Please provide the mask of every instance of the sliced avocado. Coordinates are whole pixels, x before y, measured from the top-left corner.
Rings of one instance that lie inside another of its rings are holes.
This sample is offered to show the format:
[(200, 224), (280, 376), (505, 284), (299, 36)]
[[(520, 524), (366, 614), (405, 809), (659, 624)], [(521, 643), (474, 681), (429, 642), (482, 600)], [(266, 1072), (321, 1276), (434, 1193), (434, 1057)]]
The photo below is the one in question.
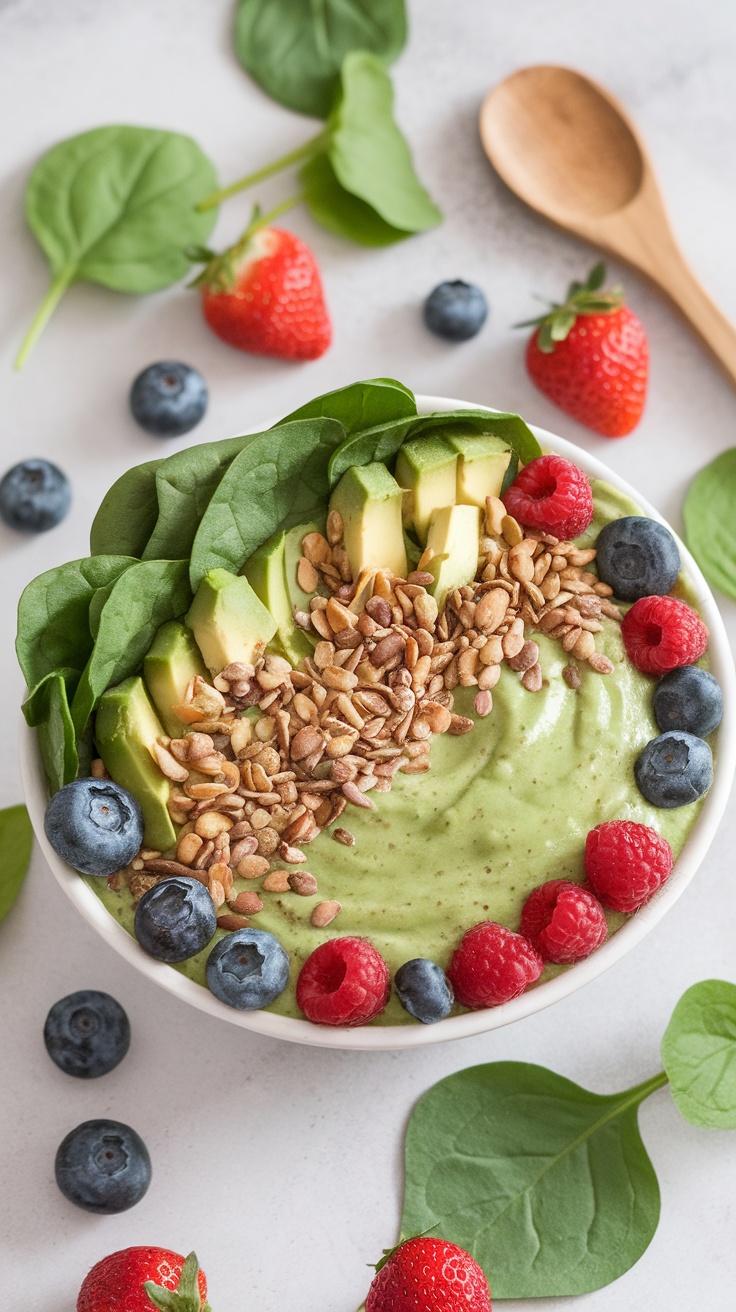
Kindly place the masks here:
[[(248, 560), (240, 572), (245, 576), (258, 597), (268, 609), (277, 626), (275, 642), (281, 652), (293, 665), (297, 665), (302, 658), (313, 653), (313, 647), (305, 633), (294, 624), (293, 609), (288, 592), (286, 573), (286, 531), (272, 535)], [(310, 530), (304, 528), (302, 536)]]
[(479, 551), (480, 513), (477, 506), (456, 505), (443, 508), (435, 512), (430, 523), (427, 545), (435, 554), (426, 567), (434, 576), (434, 585), (429, 588), (441, 610), (449, 592), (474, 580), (478, 567)]
[(276, 622), (256, 594), (247, 579), (241, 575), (234, 575), (223, 569), (217, 568), (206, 572), (184, 621), (192, 631), (205, 663), (211, 673), (215, 675), (232, 662), (253, 663), (276, 632)]
[(344, 541), (354, 581), (364, 569), (386, 569), (398, 577), (406, 577), (407, 560), (403, 537), (402, 516), (402, 489), (382, 463), (376, 462), (358, 467), (349, 467), (331, 494), (330, 509), (340, 511), (344, 525)]
[(141, 805), (145, 822), (144, 845), (163, 853), (175, 845), (176, 835), (167, 807), (172, 785), (159, 768), (151, 753), (154, 742), (165, 733), (155, 712), (141, 677), (135, 675), (106, 691), (100, 699), (95, 719), (95, 738), (98, 751), (112, 779), (133, 794)]
[(486, 496), (500, 496), (505, 475), (512, 457), (512, 452), (500, 438), (492, 434), (449, 433), (445, 438), (459, 456), (457, 471), (457, 490), (456, 499), (458, 504), (475, 505), (484, 510)]
[(186, 689), (192, 677), (199, 676), (208, 679), (208, 673), (198, 648), (189, 630), (180, 621), (169, 621), (159, 628), (149, 651), (144, 659), (143, 674), (146, 686), (167, 734), (171, 737), (181, 737), (188, 731), (188, 727), (172, 713), (172, 707), (183, 704)]
[(430, 519), (435, 510), (454, 504), (456, 499), (458, 452), (442, 437), (428, 436), (405, 442), (399, 452), (396, 463), (396, 478), (399, 484), (409, 492), (405, 507), (405, 519), (413, 527), (417, 537), (422, 544), (426, 543)]

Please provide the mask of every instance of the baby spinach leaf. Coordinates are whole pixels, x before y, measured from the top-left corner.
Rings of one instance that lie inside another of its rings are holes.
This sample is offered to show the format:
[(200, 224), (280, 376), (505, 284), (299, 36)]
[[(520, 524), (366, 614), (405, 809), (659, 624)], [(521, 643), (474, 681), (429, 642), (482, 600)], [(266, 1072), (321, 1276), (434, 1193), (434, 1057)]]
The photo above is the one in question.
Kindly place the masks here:
[(404, 0), (240, 0), (237, 11), (234, 36), (236, 53), (243, 66), (272, 98), (292, 109), (319, 118), (326, 118), (332, 106), (344, 55), (353, 50), (368, 50), (390, 64), (404, 47), (407, 31)]
[(199, 523), (220, 480), (234, 458), (257, 434), (252, 434), (216, 442), (201, 444), (178, 453), (161, 462), (156, 472), (157, 520), (142, 555), (142, 559), (183, 559), (189, 555)]
[(474, 1067), (439, 1081), (419, 1102), (412, 1113), (406, 1139), (406, 1182), (401, 1234), (410, 1236), (430, 1230), (468, 1250), (488, 1274), (495, 1299), (547, 1297), (585, 1293), (599, 1289), (627, 1271), (644, 1252), (656, 1230), (660, 1208), (659, 1185), (638, 1131), (637, 1110), (642, 1100), (666, 1081), (663, 1074), (625, 1093), (607, 1096), (594, 1094), (540, 1066), (503, 1062)]
[(16, 900), (29, 866), (32, 847), (33, 832), (27, 810), (23, 804), (0, 810), (0, 851), (2, 851), (2, 863), (0, 867), (0, 921), (5, 917)]
[(78, 671), (60, 670), (48, 675), (25, 703), (23, 708), (28, 724), (37, 726), (39, 746), (50, 793), (55, 793), (65, 784), (76, 778), (80, 771), (79, 749), (69, 707), (69, 696), (74, 690), (79, 680)]
[(194, 592), (205, 573), (214, 568), (223, 568), (237, 573), (253, 551), (275, 532), (315, 518), (326, 511), (328, 496), (327, 468), (330, 455), (346, 433), (341, 423), (329, 418), (312, 418), (283, 423), (257, 436), (233, 461), (216, 490), (200, 523), (191, 553), (190, 572), (191, 587)]
[(313, 418), (321, 416), (339, 420), (348, 435), (374, 426), (386, 420), (399, 419), (408, 416), (416, 416), (416, 403), (413, 393), (396, 379), (378, 378), (356, 382), (316, 398), (285, 417), (280, 424), (299, 419)]
[(347, 191), (338, 180), (328, 156), (321, 154), (310, 160), (301, 168), (299, 176), (305, 203), (316, 222), (339, 236), (369, 247), (384, 247), (408, 238), (412, 233), (398, 228), (388, 223), (365, 201)]
[(132, 467), (119, 477), (103, 498), (92, 524), (90, 535), (90, 550), (93, 555), (117, 553), (140, 558), (155, 527), (159, 511), (155, 477), (158, 467), (165, 462), (162, 458)]
[(37, 576), (24, 590), (19, 603), (16, 653), (28, 687), (31, 691), (48, 674), (63, 667), (69, 667), (79, 672), (83, 669), (94, 644), (88, 621), (89, 607), (95, 592), (117, 579), (136, 563), (131, 557), (116, 555), (99, 555), (67, 563)]
[(124, 293), (148, 293), (168, 286), (186, 275), (191, 264), (184, 252), (188, 246), (205, 244), (216, 216), (198, 211), (195, 206), (217, 182), (213, 166), (192, 138), (168, 131), (125, 125), (100, 127), (65, 140), (46, 153), (33, 170), (26, 192), (26, 218), (48, 259), (53, 282), (21, 349), (16, 365), (21, 366), (65, 290), (74, 282), (90, 281)]
[(191, 602), (187, 561), (162, 561), (135, 562), (122, 576), (113, 588), (101, 611), (97, 636), (90, 656), (75, 693), (71, 709), (77, 737), (82, 737), (91, 713), (105, 690), (138, 670), (158, 628), (166, 621), (182, 616)]
[(721, 980), (706, 980), (698, 983), (688, 989), (677, 1004), (662, 1041), (662, 1057), (674, 1101), (683, 1118), (695, 1126), (719, 1129), (736, 1129), (736, 985)]
[(683, 508), (686, 542), (710, 584), (736, 600), (736, 448), (731, 448), (719, 456), (698, 473), (688, 489)]

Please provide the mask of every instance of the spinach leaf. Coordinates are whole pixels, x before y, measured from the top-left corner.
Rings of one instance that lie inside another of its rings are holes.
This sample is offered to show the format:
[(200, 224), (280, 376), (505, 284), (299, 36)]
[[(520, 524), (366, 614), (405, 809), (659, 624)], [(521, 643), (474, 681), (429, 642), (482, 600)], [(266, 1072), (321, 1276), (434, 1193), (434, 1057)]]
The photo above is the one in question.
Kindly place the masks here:
[(214, 568), (223, 568), (237, 573), (253, 551), (275, 532), (315, 518), (326, 511), (328, 496), (327, 468), (330, 455), (346, 433), (341, 423), (329, 418), (312, 418), (283, 423), (259, 435), (235, 458), (219, 484), (200, 523), (191, 553), (190, 570), (191, 587), (194, 592), (205, 573)]
[(16, 900), (29, 866), (32, 846), (33, 831), (25, 805), (17, 805), (0, 810), (0, 851), (2, 851), (2, 865), (0, 869), (0, 921), (5, 917)]
[(376, 378), (357, 382), (323, 395), (314, 399), (279, 421), (279, 425), (293, 420), (320, 417), (326, 417), (339, 420), (348, 435), (374, 426), (386, 420), (399, 419), (408, 416), (416, 416), (416, 403), (413, 393), (397, 380), (386, 378)]
[(199, 523), (220, 480), (235, 456), (256, 436), (252, 434), (216, 442), (201, 444), (180, 452), (160, 462), (155, 474), (155, 481), (158, 515), (150, 537), (142, 553), (143, 560), (164, 559), (183, 559), (189, 555)]
[(36, 689), (23, 706), (28, 724), (37, 726), (39, 746), (50, 793), (54, 793), (65, 784), (75, 779), (80, 772), (79, 749), (69, 707), (69, 696), (79, 681), (78, 671), (60, 670), (49, 674)]
[(140, 558), (155, 527), (159, 511), (155, 477), (158, 467), (165, 462), (162, 458), (132, 467), (119, 477), (105, 495), (93, 521), (90, 534), (90, 550), (92, 555), (119, 553), (132, 557)]
[(97, 128), (60, 142), (45, 155), (34, 168), (26, 192), (26, 218), (51, 265), (52, 285), (26, 337), (16, 363), (20, 368), (60, 298), (73, 282), (90, 281), (124, 293), (146, 293), (164, 288), (184, 277), (191, 265), (184, 251), (191, 245), (203, 245), (212, 228), (215, 216), (197, 211), (195, 206), (217, 182), (213, 166), (192, 138), (168, 131), (123, 125)]
[(709, 980), (697, 983), (686, 991), (678, 1003), (663, 1038), (661, 1052), (674, 1101), (683, 1118), (697, 1127), (724, 1129), (736, 1129), (736, 985), (721, 980)]
[(390, 225), (366, 202), (347, 191), (338, 180), (328, 157), (322, 154), (309, 161), (301, 168), (299, 176), (305, 203), (316, 222), (339, 236), (369, 247), (381, 247), (390, 245), (407, 238), (413, 234)]
[(138, 670), (158, 628), (166, 621), (182, 616), (192, 601), (187, 579), (187, 561), (158, 561), (136, 562), (115, 584), (100, 614), (98, 631), (94, 646), (75, 693), (71, 708), (74, 725), (79, 738), (83, 735), (90, 715), (105, 690)]
[(540, 1066), (503, 1062), (473, 1067), (438, 1082), (419, 1102), (412, 1113), (406, 1139), (406, 1182), (401, 1234), (409, 1236), (431, 1230), (469, 1251), (489, 1275), (495, 1299), (546, 1297), (585, 1293), (599, 1289), (627, 1271), (644, 1252), (656, 1230), (660, 1208), (659, 1185), (638, 1131), (637, 1110), (643, 1099), (666, 1081), (663, 1075), (624, 1093), (608, 1096), (594, 1094)]
[(338, 447), (330, 461), (329, 472), (330, 487), (334, 486), (348, 467), (366, 464), (377, 460), (389, 462), (397, 453), (404, 441), (449, 426), (459, 426), (480, 432), (491, 431), (501, 438), (525, 463), (541, 454), (541, 449), (530, 429), (519, 416), (487, 410), (459, 410), (457, 411), (395, 420), (352, 434)]
[(28, 687), (31, 692), (46, 675), (64, 666), (82, 672), (94, 644), (88, 621), (90, 604), (95, 592), (118, 579), (137, 562), (130, 557), (117, 555), (101, 555), (70, 562), (42, 574), (29, 583), (19, 601), (16, 653)]
[(731, 448), (720, 455), (697, 474), (688, 490), (683, 507), (683, 514), (687, 544), (710, 584), (736, 600), (736, 448)]
[(389, 64), (394, 61), (405, 44), (407, 29), (404, 0), (240, 0), (237, 11), (234, 36), (236, 53), (243, 66), (272, 98), (299, 112), (323, 119), (329, 114), (338, 83), (340, 66), (345, 55), (352, 50), (369, 50)]

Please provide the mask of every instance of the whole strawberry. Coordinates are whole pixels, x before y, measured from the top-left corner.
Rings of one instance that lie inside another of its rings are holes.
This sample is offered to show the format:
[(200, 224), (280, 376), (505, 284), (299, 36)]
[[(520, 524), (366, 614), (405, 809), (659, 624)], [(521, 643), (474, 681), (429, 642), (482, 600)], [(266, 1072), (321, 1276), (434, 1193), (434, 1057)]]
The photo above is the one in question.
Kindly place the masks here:
[(199, 1268), (195, 1254), (191, 1252), (186, 1259), (178, 1253), (159, 1247), (132, 1247), (114, 1253), (103, 1259), (90, 1270), (83, 1283), (77, 1299), (77, 1312), (151, 1312), (154, 1307), (170, 1312), (211, 1312), (206, 1299), (207, 1287), (205, 1275)]
[(605, 265), (600, 263), (593, 268), (585, 284), (574, 282), (570, 285), (564, 304), (553, 303), (547, 314), (516, 326), (536, 328), (527, 345), (526, 362), (529, 375), (540, 390), (564, 411), (588, 427), (608, 437), (621, 437), (631, 432), (640, 419), (646, 399), (649, 364), (649, 349), (645, 330), (638, 318), (625, 306), (621, 289), (601, 290), (605, 277)]
[(470, 1255), (454, 1244), (436, 1238), (421, 1237), (408, 1240), (392, 1252), (384, 1263), (379, 1265), (365, 1302), (365, 1312), (426, 1312), (491, 1312), (491, 1299), (487, 1280), (482, 1270)]
[(298, 238), (285, 230), (263, 226), (257, 215), (243, 238), (220, 256), (207, 251), (192, 252), (192, 258), (208, 259), (207, 265), (194, 284), (201, 290), (204, 317), (215, 333), (230, 345), (247, 352), (290, 360), (310, 360), (321, 356), (331, 344), (332, 329), (325, 303), (320, 273), (312, 251)]

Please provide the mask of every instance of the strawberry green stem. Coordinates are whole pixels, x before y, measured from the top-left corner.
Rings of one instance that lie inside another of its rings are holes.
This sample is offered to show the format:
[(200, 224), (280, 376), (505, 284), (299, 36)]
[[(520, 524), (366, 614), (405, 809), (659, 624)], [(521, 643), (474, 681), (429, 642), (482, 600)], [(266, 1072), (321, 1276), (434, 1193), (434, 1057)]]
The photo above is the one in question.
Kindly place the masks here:
[(305, 194), (297, 194), (280, 203), (267, 213), (260, 216), (251, 223), (245, 235), (245, 239), (249, 238), (254, 233), (263, 228), (268, 226), (282, 214), (301, 203), (305, 200)]
[(59, 302), (73, 280), (75, 271), (72, 267), (55, 278), (36, 313), (24, 338), (14, 363), (15, 370), (21, 370)]
[(312, 139), (268, 165), (211, 194), (197, 205), (197, 210), (202, 211), (215, 207), (224, 200), (262, 181), (287, 168), (309, 159), (323, 151), (329, 139), (329, 130), (325, 129)]

